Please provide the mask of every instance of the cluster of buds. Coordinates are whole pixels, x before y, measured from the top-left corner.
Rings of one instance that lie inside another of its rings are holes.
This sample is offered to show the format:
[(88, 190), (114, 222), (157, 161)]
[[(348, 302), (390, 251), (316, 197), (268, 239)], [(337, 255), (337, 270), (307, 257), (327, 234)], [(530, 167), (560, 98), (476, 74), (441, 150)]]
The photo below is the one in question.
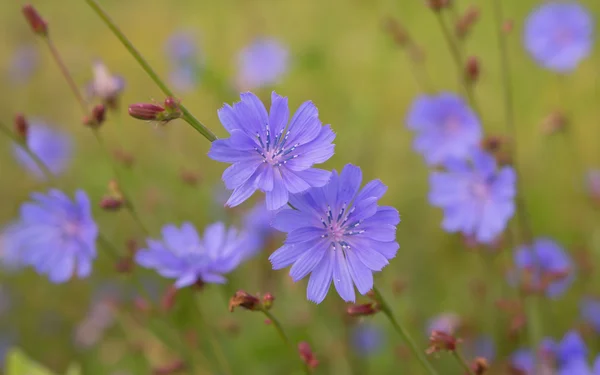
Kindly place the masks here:
[(92, 128), (98, 128), (105, 121), (106, 115), (106, 107), (102, 104), (96, 104), (93, 108), (90, 114), (84, 117), (82, 121), (84, 125), (88, 126)]
[(480, 15), (480, 11), (477, 6), (471, 5), (467, 9), (461, 17), (457, 20), (455, 27), (455, 32), (458, 38), (463, 39), (469, 34), (474, 26), (478, 20)]
[(167, 97), (162, 105), (151, 103), (138, 103), (130, 105), (128, 109), (129, 115), (137, 119), (155, 122), (162, 124), (165, 124), (172, 120), (182, 117), (182, 113), (179, 105), (179, 101), (171, 97)]
[(241, 307), (248, 310), (253, 311), (263, 311), (268, 310), (272, 308), (275, 297), (270, 293), (266, 293), (261, 299), (259, 295), (255, 296), (248, 293), (242, 290), (238, 290), (230, 299), (229, 304), (229, 311), (233, 312), (236, 307)]
[(464, 74), (466, 82), (471, 84), (476, 83), (479, 79), (481, 71), (481, 65), (478, 57), (474, 56), (470, 56), (467, 60), (465, 64), (464, 70)]
[(429, 340), (429, 346), (426, 351), (427, 354), (431, 354), (443, 351), (447, 351), (454, 352), (461, 340), (452, 335), (445, 332), (437, 330), (432, 330)]
[(432, 10), (437, 12), (443, 10), (441, 9), (447, 8), (451, 6), (451, 0), (427, 0), (427, 4)]
[(29, 125), (24, 115), (19, 113), (15, 116), (14, 123), (14, 130), (17, 136), (24, 141), (27, 139), (28, 132), (29, 128)]
[(502, 136), (491, 135), (486, 137), (482, 140), (481, 145), (482, 149), (493, 155), (499, 165), (508, 165), (512, 164), (511, 152), (510, 147), (512, 147), (511, 143), (508, 137)]
[(100, 203), (100, 207), (105, 210), (110, 211), (116, 211), (120, 209), (126, 202), (123, 194), (120, 190), (118, 184), (115, 180), (111, 180), (108, 185), (108, 193), (102, 199)]
[(25, 18), (31, 28), (35, 34), (46, 37), (48, 34), (48, 26), (46, 22), (32, 5), (28, 4), (22, 7), (22, 11)]
[(396, 19), (390, 17), (385, 20), (383, 25), (385, 31), (389, 34), (395, 43), (397, 45), (402, 48), (406, 46), (410, 43), (410, 39), (409, 35), (407, 31)]
[(298, 345), (298, 350), (300, 357), (305, 364), (311, 369), (315, 369), (318, 366), (319, 362), (312, 350), (310, 346), (307, 342), (300, 342)]

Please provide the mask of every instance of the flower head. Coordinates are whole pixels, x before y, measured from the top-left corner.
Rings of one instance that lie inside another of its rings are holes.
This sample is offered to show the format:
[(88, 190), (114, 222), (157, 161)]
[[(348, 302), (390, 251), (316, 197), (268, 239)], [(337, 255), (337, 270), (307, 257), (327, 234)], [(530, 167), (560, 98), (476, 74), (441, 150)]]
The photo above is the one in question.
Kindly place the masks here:
[(289, 194), (301, 193), (312, 187), (321, 187), (329, 181), (330, 172), (312, 167), (329, 159), (334, 153), (333, 139), (335, 135), (328, 125), (324, 127), (318, 117), (318, 111), (312, 102), (308, 101), (302, 104), (288, 124), (289, 112), (287, 98), (280, 96), (273, 92), (270, 113), (253, 93), (241, 93), (241, 100), (232, 106), (226, 105), (218, 111), (221, 122), (231, 137), (212, 142), (209, 157), (215, 160), (234, 164), (225, 170), (222, 177), (227, 189), (234, 191), (225, 205), (232, 207), (239, 205), (251, 196), (257, 189), (266, 193), (266, 205), (269, 210), (279, 209), (288, 202)]
[(80, 278), (88, 277), (91, 272), (93, 259), (97, 256), (95, 243), (98, 233), (98, 228), (91, 215), (91, 208), (89, 199), (86, 193), (80, 190), (76, 192), (74, 201), (58, 190), (51, 190), (46, 194), (36, 193), (32, 194), (32, 201), (21, 205), (20, 218), (5, 229), (3, 234), (9, 239), (5, 243), (6, 251), (18, 255), (21, 264), (34, 267), (38, 273), (47, 275), (50, 280), (55, 283), (67, 282), (74, 275)]
[(462, 98), (452, 93), (443, 93), (435, 96), (422, 96), (416, 99), (413, 103), (406, 120), (408, 128), (417, 133), (414, 145), (415, 150), (422, 154), (429, 165), (438, 165), (451, 158), (460, 159), (465, 159), (469, 157), (472, 149), (480, 144), (482, 132), (478, 117)]
[[(62, 173), (68, 166), (71, 158), (72, 150), (72, 140), (68, 134), (39, 122), (30, 122), (26, 141), (28, 147), (44, 164), (50, 172), (56, 175)], [(32, 157), (18, 144), (13, 144), (13, 153), (18, 162), (34, 176), (39, 179), (45, 179), (44, 173)]]
[(254, 255), (254, 249), (250, 247), (251, 242), (247, 240), (247, 235), (239, 232), (234, 228), (227, 229), (223, 223), (218, 222), (206, 227), (204, 237), (200, 238), (192, 223), (185, 223), (179, 228), (173, 225), (165, 225), (162, 230), (162, 240), (147, 239), (147, 248), (139, 250), (135, 257), (137, 263), (144, 267), (154, 269), (163, 277), (176, 279), (175, 286), (179, 288), (191, 285), (199, 281), (207, 283), (222, 283), (226, 282), (224, 275), (232, 271), (243, 261)]
[(445, 164), (447, 170), (443, 172), (432, 172), (430, 179), (431, 188), (429, 198), (431, 204), (444, 210), (444, 219), (441, 226), (448, 232), (461, 232), (465, 235), (471, 237), (481, 243), (492, 243), (504, 230), (515, 209), (514, 199), (516, 191), (516, 176), (512, 167), (497, 168), (495, 159), (490, 155), (478, 150), (472, 154), (471, 163), (455, 160), (449, 160)]
[(590, 324), (596, 332), (596, 333), (600, 333), (600, 300), (592, 298), (587, 297), (582, 300), (580, 304), (580, 312), (583, 320)]
[(240, 87), (248, 90), (276, 84), (288, 70), (289, 61), (289, 52), (286, 46), (275, 39), (269, 38), (259, 38), (240, 51), (238, 59), (238, 75), (237, 80)]
[(555, 356), (557, 360), (559, 365), (564, 365), (574, 360), (582, 359), (586, 359), (588, 351), (587, 347), (585, 343), (577, 331), (570, 331), (566, 333), (561, 341), (555, 345)]
[(94, 76), (92, 81), (88, 86), (88, 94), (92, 97), (98, 98), (111, 107), (115, 105), (119, 94), (121, 93), (125, 86), (125, 80), (120, 76), (116, 75), (112, 75), (104, 63), (100, 60), (95, 60), (92, 66)]
[(427, 325), (427, 334), (430, 335), (433, 331), (437, 331), (442, 332), (449, 334), (454, 334), (460, 325), (461, 321), (460, 316), (454, 313), (449, 312), (445, 313), (442, 313), (436, 316), (429, 321)]
[[(536, 366), (536, 359), (531, 349), (520, 349), (513, 353), (510, 359), (512, 369), (517, 370), (519, 374), (528, 375), (537, 375), (534, 371)], [(538, 356), (540, 360), (540, 370), (539, 374), (553, 374), (553, 360), (555, 344), (550, 338), (545, 338), (540, 345), (538, 352)]]
[(527, 283), (531, 289), (543, 292), (549, 297), (553, 298), (562, 295), (572, 282), (574, 278), (572, 261), (568, 254), (555, 242), (547, 238), (538, 238), (529, 246), (524, 245), (516, 250), (514, 260), (517, 268), (524, 271)]
[(347, 302), (355, 302), (354, 284), (363, 296), (373, 288), (373, 271), (381, 271), (396, 254), (399, 246), (396, 240), (396, 226), (400, 220), (398, 212), (395, 208), (387, 206), (378, 206), (377, 202), (388, 188), (378, 180), (371, 181), (361, 189), (362, 173), (359, 167), (347, 164), (339, 175), (333, 170), (329, 183), (323, 187), (309, 189), (306, 193), (291, 195), (290, 202), (297, 210), (282, 210), (276, 216), (273, 222), (275, 228), (288, 234), (284, 245), (274, 252), (269, 259), (276, 270), (292, 265), (290, 275), (295, 282), (311, 273), (307, 290), (307, 298), (316, 303), (322, 302), (327, 294), (332, 280), (339, 295)]
[(363, 323), (358, 325), (353, 328), (351, 336), (351, 341), (353, 349), (360, 355), (367, 356), (377, 353), (384, 345), (384, 334), (382, 330), (376, 326), (372, 324)]
[(594, 22), (590, 13), (581, 5), (576, 2), (559, 1), (546, 3), (535, 9), (526, 21), (524, 35), (524, 41), (526, 49), (536, 61), (545, 68), (562, 73), (567, 73), (575, 69), (581, 60), (585, 58), (590, 54), (593, 44)]
[(177, 90), (184, 91), (188, 91), (194, 89), (198, 83), (200, 70), (202, 66), (202, 59), (197, 47), (197, 42), (194, 34), (188, 31), (178, 31), (169, 37), (165, 45), (165, 49), (171, 63), (171, 71), (169, 74), (170, 82), (174, 85)]

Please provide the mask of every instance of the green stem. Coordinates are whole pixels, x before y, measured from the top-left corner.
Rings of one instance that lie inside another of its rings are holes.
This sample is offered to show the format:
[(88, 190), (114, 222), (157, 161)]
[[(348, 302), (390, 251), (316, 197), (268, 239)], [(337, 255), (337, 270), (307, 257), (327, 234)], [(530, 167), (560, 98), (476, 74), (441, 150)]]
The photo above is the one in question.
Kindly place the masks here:
[(467, 374), (471, 375), (475, 375), (472, 369), (467, 362), (460, 352), (456, 349), (457, 350), (452, 351), (453, 356), (457, 361), (463, 368)]
[[(212, 327), (204, 322), (202, 308), (202, 302), (198, 293), (194, 298), (195, 298), (196, 305), (198, 313), (196, 317), (200, 322), (198, 329), (198, 333), (199, 337), (206, 336), (212, 349), (218, 364), (222, 372), (229, 375), (233, 374), (233, 373), (229, 365), (229, 362), (220, 343), (213, 330)], [(204, 334), (208, 331), (208, 335)]]
[[(104, 10), (95, 0), (85, 0), (86, 2), (92, 9), (102, 20), (128, 51), (134, 58), (142, 68), (161, 90), (166, 96), (175, 97), (173, 93), (169, 88), (137, 50)], [(178, 104), (182, 112), (182, 118), (198, 132), (211, 142), (215, 141), (217, 138), (210, 130), (191, 114), (183, 104)]]
[(392, 311), (388, 303), (384, 299), (378, 289), (374, 287), (373, 291), (375, 294), (381, 310), (390, 321), (395, 330), (397, 331), (429, 375), (437, 375), (436, 371), (425, 356), (424, 351), (418, 348), (415, 342), (411, 337), (407, 330), (396, 320)]

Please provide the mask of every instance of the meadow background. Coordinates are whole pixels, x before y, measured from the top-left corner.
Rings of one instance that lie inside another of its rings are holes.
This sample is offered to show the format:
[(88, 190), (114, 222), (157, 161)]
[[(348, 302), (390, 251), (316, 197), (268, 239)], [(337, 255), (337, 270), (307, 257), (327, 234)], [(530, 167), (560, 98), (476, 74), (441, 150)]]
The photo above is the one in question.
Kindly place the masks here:
[[(217, 118), (217, 108), (238, 98), (218, 88), (218, 82), (235, 78), (238, 51), (258, 36), (276, 37), (289, 46), (291, 54), (290, 72), (273, 89), (289, 98), (291, 109), (310, 99), (317, 105), (322, 122), (331, 124), (336, 134), (336, 154), (323, 167), (339, 169), (348, 162), (361, 166), (366, 180), (379, 178), (390, 188), (381, 203), (398, 208), (402, 219), (398, 229), (399, 254), (375, 281), (424, 349), (427, 341), (426, 321), (442, 312), (458, 313), (473, 331), (494, 335), (497, 345), (491, 373), (506, 373), (504, 363), (511, 352), (525, 344), (525, 333), (509, 339), (510, 316), (494, 307), (494, 299), (516, 298), (516, 290), (508, 285), (504, 273), (511, 265), (510, 249), (505, 245), (487, 264), (477, 252), (467, 248), (459, 235), (447, 235), (440, 227), (442, 212), (428, 203), (428, 168), (412, 147), (412, 136), (404, 121), (410, 102), (421, 92), (415, 80), (406, 53), (397, 47), (381, 25), (390, 16), (402, 23), (425, 52), (427, 73), (436, 90), (460, 92), (455, 66), (432, 12), (419, 0), (223, 0), (219, 1), (105, 0), (100, 2), (162, 78), (170, 73), (165, 44), (171, 34), (185, 30), (197, 36), (197, 48), (214, 77), (202, 77), (196, 90), (177, 94), (190, 111), (219, 136), (226, 135)], [(127, 80), (119, 114), (110, 113), (102, 131), (111, 149), (124, 149), (136, 158), (131, 168), (122, 167), (123, 188), (130, 193), (146, 227), (157, 237), (163, 224), (191, 221), (200, 229), (218, 219), (236, 223), (251, 201), (234, 210), (224, 208), (220, 199), (222, 165), (206, 157), (210, 144), (180, 119), (162, 127), (132, 119), (126, 113), (127, 104), (165, 99), (161, 92), (82, 0), (32, 1), (49, 24), (50, 32), (74, 77), (81, 87), (92, 78), (91, 63), (96, 57)], [(534, 235), (550, 236), (576, 255), (588, 255), (585, 265), (594, 266), (600, 259), (599, 216), (586, 196), (585, 171), (600, 167), (600, 47), (563, 81), (537, 66), (525, 53), (522, 43), (523, 20), (540, 0), (504, 0), (505, 14), (515, 25), (508, 39), (513, 75), (522, 192), (531, 215)], [(148, 374), (147, 359), (155, 366), (167, 363), (177, 354), (155, 341), (131, 315), (132, 275), (116, 273), (113, 259), (100, 250), (92, 277), (56, 286), (31, 271), (3, 272), (0, 287), (0, 343), (4, 350), (19, 345), (33, 358), (62, 374), (72, 361), (80, 363), (84, 374)], [(63, 190), (85, 189), (95, 204), (95, 216), (103, 233), (124, 250), (129, 238), (143, 243), (145, 237), (126, 212), (105, 212), (97, 207), (113, 171), (90, 131), (81, 124), (81, 112), (49, 54), (22, 19), (20, 1), (0, 2), (0, 121), (9, 124), (17, 111), (41, 119), (71, 133), (76, 140), (73, 163), (61, 180)], [(355, 320), (353, 324), (371, 323), (382, 329), (384, 344), (374, 355), (362, 356), (347, 345), (352, 328), (345, 324), (343, 303), (334, 292), (318, 307), (305, 299), (305, 280), (294, 285), (284, 271), (271, 271), (267, 258), (273, 246), (232, 273), (228, 291), (271, 292), (276, 296), (274, 311), (295, 341), (308, 340), (321, 363), (316, 374), (419, 374), (420, 370), (382, 315)], [(228, 312), (226, 299), (216, 287), (203, 290), (204, 320), (216, 329), (233, 374), (285, 374), (298, 370), (293, 357), (260, 315), (244, 311)], [(463, 46), (465, 54), (480, 57), (482, 73), (475, 90), (486, 135), (506, 135), (499, 58), (491, 1), (454, 0), (459, 10), (473, 4), (481, 8), (481, 17)], [(0, 138), (0, 226), (11, 221), (31, 192), (45, 190), (48, 186), (31, 178), (14, 160), (8, 139)], [(542, 302), (543, 333), (557, 339), (579, 323), (579, 301), (583, 294), (599, 293), (600, 275), (579, 270), (576, 283), (559, 300)], [(87, 347), (74, 338), (77, 327), (89, 314), (95, 300), (107, 293), (118, 297), (122, 312), (97, 343)], [(14, 53), (29, 44), (37, 50), (36, 66), (29, 80), (15, 80)], [(544, 135), (541, 124), (554, 109), (569, 112), (569, 134)], [(198, 318), (184, 302), (163, 318), (184, 331)], [(143, 272), (145, 284), (159, 297), (169, 283), (152, 272)], [(457, 365), (443, 354), (435, 362), (444, 374), (460, 374)], [(184, 170), (201, 176), (194, 187), (181, 181)], [(581, 0), (597, 19), (600, 15), (599, 1)], [(217, 374), (207, 345), (206, 374)], [(600, 349), (598, 336), (587, 337), (594, 354)], [(268, 102), (271, 88), (254, 92)]]

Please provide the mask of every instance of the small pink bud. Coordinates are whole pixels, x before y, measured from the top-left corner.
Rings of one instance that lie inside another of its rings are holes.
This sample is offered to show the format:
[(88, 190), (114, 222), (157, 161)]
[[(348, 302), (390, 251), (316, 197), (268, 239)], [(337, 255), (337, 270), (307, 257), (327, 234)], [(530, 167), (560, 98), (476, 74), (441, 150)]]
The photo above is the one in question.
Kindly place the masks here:
[(263, 296), (262, 301), (263, 305), (265, 309), (269, 310), (272, 306), (275, 299), (275, 298), (271, 293), (267, 293)]
[(470, 366), (474, 374), (475, 375), (482, 375), (486, 374), (487, 370), (489, 369), (489, 365), (486, 359), (482, 357), (477, 357), (471, 362)]
[(125, 201), (121, 198), (110, 196), (104, 196), (100, 202), (100, 207), (103, 209), (107, 211), (116, 211), (120, 209), (123, 205)]
[(468, 35), (475, 24), (479, 20), (480, 11), (478, 7), (471, 5), (459, 19), (456, 24), (456, 34), (460, 39), (464, 38)]
[(367, 304), (353, 305), (348, 307), (347, 310), (347, 314), (350, 316), (366, 316), (373, 315), (380, 311), (380, 310), (379, 306), (375, 303), (365, 303)]
[(29, 126), (27, 121), (24, 116), (24, 115), (19, 113), (15, 117), (14, 121), (14, 125), (15, 133), (20, 137), (25, 140), (27, 137)]
[(468, 58), (468, 59), (465, 66), (465, 76), (468, 82), (474, 83), (478, 81), (480, 74), (480, 63), (478, 58), (474, 56), (472, 56)]
[(384, 28), (386, 32), (390, 35), (396, 44), (400, 47), (404, 47), (410, 42), (410, 38), (405, 28), (395, 19), (390, 17), (384, 21)]
[(42, 36), (47, 36), (48, 32), (48, 28), (47, 24), (37, 11), (31, 4), (27, 4), (22, 7), (22, 11), (28, 23), (34, 32), (35, 33)]
[(129, 106), (128, 111), (129, 115), (137, 119), (144, 120), (153, 121), (157, 121), (159, 115), (165, 111), (164, 107), (155, 104), (149, 103), (137, 103)]
[(93, 128), (97, 128), (105, 121), (105, 117), (106, 111), (104, 104), (99, 104), (94, 107), (90, 115), (84, 117), (83, 124)]
[(312, 351), (311, 347), (310, 346), (307, 342), (300, 342), (298, 345), (298, 350), (300, 357), (305, 364), (311, 369), (315, 369), (318, 366), (319, 362)]

